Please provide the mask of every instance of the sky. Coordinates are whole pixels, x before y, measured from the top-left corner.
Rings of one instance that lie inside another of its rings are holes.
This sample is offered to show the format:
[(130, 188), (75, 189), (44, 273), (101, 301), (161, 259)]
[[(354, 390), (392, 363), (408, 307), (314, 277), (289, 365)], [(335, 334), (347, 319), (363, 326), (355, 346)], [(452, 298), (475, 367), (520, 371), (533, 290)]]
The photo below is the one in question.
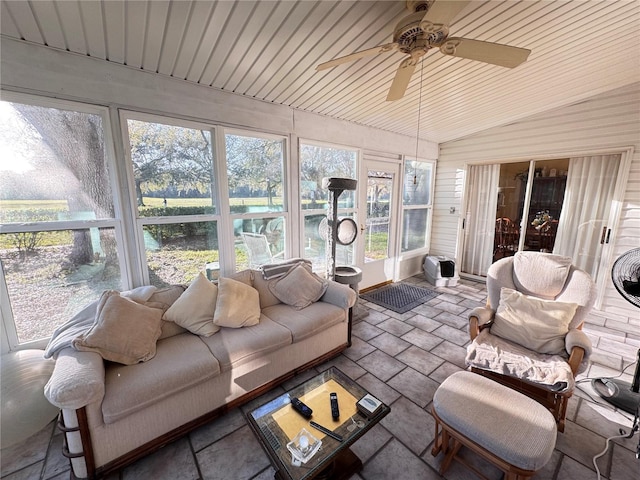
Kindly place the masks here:
[(23, 173), (34, 168), (31, 163), (30, 157), (25, 151), (26, 144), (21, 143), (18, 131), (15, 126), (22, 130), (23, 122), (18, 114), (8, 102), (0, 102), (0, 172), (5, 171), (9, 171), (17, 173)]

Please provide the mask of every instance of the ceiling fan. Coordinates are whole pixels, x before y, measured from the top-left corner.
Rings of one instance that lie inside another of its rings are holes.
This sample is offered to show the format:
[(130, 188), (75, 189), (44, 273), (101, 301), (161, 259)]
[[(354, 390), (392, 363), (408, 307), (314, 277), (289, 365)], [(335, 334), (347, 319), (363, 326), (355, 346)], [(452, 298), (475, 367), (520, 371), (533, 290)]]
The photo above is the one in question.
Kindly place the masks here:
[(483, 62), (506, 67), (513, 68), (526, 61), (531, 51), (527, 49), (489, 42), (457, 37), (449, 37), (449, 24), (471, 1), (421, 0), (407, 0), (407, 9), (413, 13), (403, 18), (395, 27), (392, 42), (350, 54), (318, 65), (315, 70), (323, 70), (368, 56), (395, 50), (410, 55), (400, 63), (386, 100), (393, 101), (403, 97), (419, 60), (431, 49), (436, 47), (444, 54)]

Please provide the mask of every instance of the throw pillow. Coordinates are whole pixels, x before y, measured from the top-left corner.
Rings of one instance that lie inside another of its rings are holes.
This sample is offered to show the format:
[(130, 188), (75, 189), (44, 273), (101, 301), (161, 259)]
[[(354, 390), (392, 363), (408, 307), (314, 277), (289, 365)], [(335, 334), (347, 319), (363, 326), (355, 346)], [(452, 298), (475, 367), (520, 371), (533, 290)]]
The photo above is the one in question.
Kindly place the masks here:
[(491, 328), (491, 333), (498, 336), (516, 343), (534, 351), (547, 354), (562, 354), (565, 349), (565, 337), (568, 331), (568, 327), (577, 309), (578, 304), (544, 300), (528, 296), (509, 288), (501, 288), (500, 303), (496, 312), (494, 322)]
[(328, 287), (328, 282), (311, 272), (301, 263), (281, 277), (269, 284), (269, 289), (280, 301), (297, 309), (302, 309), (319, 300), (325, 292)]
[(116, 291), (106, 291), (102, 295), (98, 304), (94, 323), (88, 331), (73, 340), (73, 345), (77, 350), (97, 352), (106, 360), (128, 365), (146, 361), (154, 357), (156, 353), (156, 342), (161, 333), (162, 309), (154, 308), (140, 304), (122, 296)]
[(219, 327), (215, 325), (213, 321), (218, 293), (218, 287), (208, 280), (202, 272), (192, 282), (186, 290), (171, 306), (164, 314), (163, 319), (167, 321), (172, 321), (184, 328), (195, 334), (207, 337), (212, 335), (218, 331)]
[(216, 326), (221, 327), (239, 328), (258, 324), (261, 312), (260, 307), (260, 303), (258, 291), (246, 284), (229, 278), (221, 277), (218, 283), (218, 294), (216, 307), (213, 321)]

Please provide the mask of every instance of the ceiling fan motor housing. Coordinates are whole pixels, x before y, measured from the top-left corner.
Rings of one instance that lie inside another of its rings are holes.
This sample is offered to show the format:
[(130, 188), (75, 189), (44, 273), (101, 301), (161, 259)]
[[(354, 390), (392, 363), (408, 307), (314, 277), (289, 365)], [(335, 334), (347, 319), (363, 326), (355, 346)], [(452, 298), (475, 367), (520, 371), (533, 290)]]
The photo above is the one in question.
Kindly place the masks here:
[(446, 38), (448, 34), (448, 28), (441, 24), (435, 32), (425, 32), (421, 26), (424, 15), (424, 12), (417, 12), (404, 17), (396, 26), (393, 36), (393, 42), (398, 43), (398, 50), (409, 55), (414, 50), (418, 48), (426, 51), (435, 46), (439, 46)]

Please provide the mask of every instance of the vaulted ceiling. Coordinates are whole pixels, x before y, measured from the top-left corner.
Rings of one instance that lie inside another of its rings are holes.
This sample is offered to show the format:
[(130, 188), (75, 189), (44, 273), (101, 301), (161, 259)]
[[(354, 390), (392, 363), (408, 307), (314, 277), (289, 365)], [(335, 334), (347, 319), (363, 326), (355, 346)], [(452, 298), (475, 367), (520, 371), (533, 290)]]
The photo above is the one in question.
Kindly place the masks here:
[(59, 0), (1, 1), (1, 35), (187, 81), (241, 95), (412, 136), (419, 130), (420, 137), (438, 142), (449, 141), (596, 95), (640, 80), (640, 4), (639, 0), (513, 1), (471, 1), (450, 22), (450, 35), (522, 47), (533, 51), (526, 62), (513, 69), (441, 54), (437, 48), (430, 49), (417, 66), (404, 98), (390, 103), (385, 100), (399, 63), (407, 56), (397, 51), (385, 52), (318, 72), (315, 65), (353, 52), (391, 42), (396, 24), (410, 13), (404, 1), (270, 1)]

